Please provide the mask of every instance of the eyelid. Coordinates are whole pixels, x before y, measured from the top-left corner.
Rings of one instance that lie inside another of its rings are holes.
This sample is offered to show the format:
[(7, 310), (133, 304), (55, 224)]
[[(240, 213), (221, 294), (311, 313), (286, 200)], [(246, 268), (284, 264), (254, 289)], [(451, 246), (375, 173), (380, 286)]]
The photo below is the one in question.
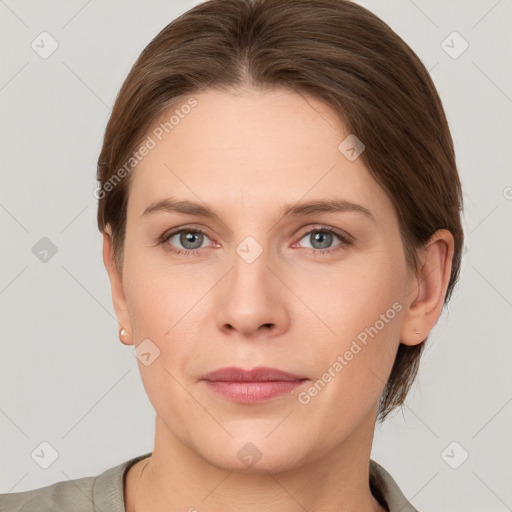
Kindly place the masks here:
[(332, 233), (339, 237), (343, 241), (348, 243), (352, 243), (356, 240), (350, 234), (342, 230), (333, 227), (328, 225), (318, 224), (312, 224), (314, 225), (309, 225), (300, 230), (298, 237), (302, 238), (306, 235), (316, 231), (321, 232), (327, 232)]

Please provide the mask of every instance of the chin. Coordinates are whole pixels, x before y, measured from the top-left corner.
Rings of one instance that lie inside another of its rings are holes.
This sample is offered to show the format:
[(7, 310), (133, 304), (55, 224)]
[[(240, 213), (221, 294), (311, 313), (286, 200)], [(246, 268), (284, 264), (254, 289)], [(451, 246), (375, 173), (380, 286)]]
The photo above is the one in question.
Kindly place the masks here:
[(284, 442), (277, 437), (273, 440), (266, 438), (267, 433), (257, 433), (252, 436), (247, 432), (243, 435), (234, 437), (225, 443), (214, 442), (212, 446), (207, 446), (205, 439), (201, 446), (197, 447), (199, 455), (210, 464), (215, 467), (226, 471), (249, 474), (256, 474), (277, 473), (293, 469), (302, 462), (306, 455), (302, 449), (304, 445), (298, 438), (296, 443), (290, 443), (294, 436), (287, 435), (288, 442)]

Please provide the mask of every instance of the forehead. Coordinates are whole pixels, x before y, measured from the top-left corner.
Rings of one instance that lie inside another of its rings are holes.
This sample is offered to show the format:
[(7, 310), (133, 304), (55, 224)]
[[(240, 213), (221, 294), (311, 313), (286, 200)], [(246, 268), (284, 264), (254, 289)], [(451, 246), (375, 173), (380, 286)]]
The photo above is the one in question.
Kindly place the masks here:
[(378, 216), (390, 208), (390, 202), (385, 193), (370, 175), (361, 158), (349, 160), (338, 146), (350, 135), (337, 116), (328, 106), (312, 97), (284, 90), (257, 91), (253, 90), (226, 92), (209, 90), (182, 98), (157, 119), (146, 135), (145, 141), (151, 148), (133, 170), (128, 211), (140, 215), (149, 203), (170, 196), (201, 201), (238, 211), (242, 208), (251, 208), (256, 211), (274, 205), (277, 212), (281, 205), (301, 200), (341, 198), (369, 205)]

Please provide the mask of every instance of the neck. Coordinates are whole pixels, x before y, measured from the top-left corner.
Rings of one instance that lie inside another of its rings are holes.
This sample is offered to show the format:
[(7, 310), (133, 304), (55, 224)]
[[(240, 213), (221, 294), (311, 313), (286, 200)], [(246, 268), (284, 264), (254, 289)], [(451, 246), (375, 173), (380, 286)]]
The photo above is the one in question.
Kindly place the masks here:
[(341, 444), (293, 468), (275, 472), (262, 469), (256, 473), (257, 464), (247, 473), (214, 466), (178, 440), (158, 416), (155, 423), (155, 443), (152, 456), (137, 463), (127, 475), (125, 491), (126, 512), (147, 512), (157, 510), (175, 510), (221, 512), (243, 510), (249, 512), (295, 512), (300, 509), (318, 512), (373, 512), (385, 510), (372, 495), (369, 486), (369, 462), (374, 429), (374, 417), (370, 415), (367, 421), (358, 428)]

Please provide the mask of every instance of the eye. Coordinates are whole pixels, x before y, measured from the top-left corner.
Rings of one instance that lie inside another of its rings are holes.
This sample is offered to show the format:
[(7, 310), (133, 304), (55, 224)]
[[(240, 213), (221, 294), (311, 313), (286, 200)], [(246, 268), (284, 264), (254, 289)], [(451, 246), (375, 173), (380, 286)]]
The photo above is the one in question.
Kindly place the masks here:
[[(307, 240), (310, 244), (310, 246), (305, 248), (311, 248), (313, 253), (331, 253), (340, 250), (344, 247), (351, 245), (352, 241), (348, 237), (343, 235), (336, 230), (327, 226), (323, 226), (308, 230), (304, 235), (303, 233), (301, 240)], [(337, 238), (340, 242), (333, 247), (332, 246), (333, 242)]]
[[(192, 256), (202, 249), (212, 245), (207, 243), (209, 239), (206, 233), (199, 229), (182, 227), (173, 231), (164, 233), (160, 238), (159, 243), (164, 245), (165, 250), (181, 255)], [(310, 246), (305, 246), (311, 253), (330, 254), (353, 244), (351, 235), (344, 235), (332, 228), (327, 226), (321, 226), (302, 233), (300, 240), (305, 240), (310, 243)], [(339, 242), (333, 247), (332, 245), (336, 238)], [(296, 243), (291, 247), (298, 247)], [(301, 243), (300, 247), (305, 247)]]
[(203, 243), (208, 236), (202, 231), (198, 229), (182, 228), (181, 229), (166, 233), (161, 238), (160, 243), (165, 245), (166, 250), (180, 254), (191, 255), (196, 251), (204, 247)]

